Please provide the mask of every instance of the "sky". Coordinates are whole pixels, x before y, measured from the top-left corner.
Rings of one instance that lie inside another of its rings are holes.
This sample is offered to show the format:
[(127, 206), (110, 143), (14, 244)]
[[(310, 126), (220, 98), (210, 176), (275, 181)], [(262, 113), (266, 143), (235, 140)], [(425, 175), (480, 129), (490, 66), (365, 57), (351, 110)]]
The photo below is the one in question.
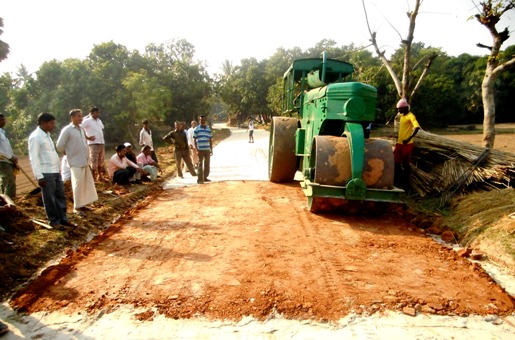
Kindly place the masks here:
[[(222, 63), (227, 60), (238, 66), (241, 59), (255, 58), (259, 61), (271, 57), (280, 46), (286, 49), (298, 47), (304, 50), (310, 48), (323, 39), (332, 39), (340, 46), (354, 44), (360, 46), (369, 45), (369, 36), (361, 0), (262, 0), (258, 1), (234, 0), (90, 0), (86, 1), (68, 0), (2, 0), (0, 4), (0, 15), (4, 20), (3, 32), (0, 39), (10, 45), (10, 53), (7, 59), (0, 63), (0, 74), (7, 72), (15, 74), (22, 63), (30, 73), (37, 71), (42, 63), (46, 61), (73, 58), (85, 59), (95, 45), (110, 41), (141, 52), (150, 43), (161, 44), (174, 40), (185, 39), (195, 47), (196, 59), (206, 62), (210, 73), (220, 72)], [(465, 52), (474, 55), (485, 55), (488, 50), (475, 47), (478, 42), (491, 46), (492, 39), (487, 29), (474, 19), (467, 20), (479, 11), (474, 5), (480, 0), (423, 0), (415, 28), (415, 41), (423, 41), (426, 46), (439, 47), (450, 56), (457, 56)], [(377, 40), (383, 51), (391, 52), (399, 46), (400, 36), (407, 36), (408, 20), (406, 13), (414, 4), (415, 0), (365, 0), (372, 30), (377, 32)], [(515, 10), (508, 12), (497, 26), (499, 31), (509, 26), (512, 37), (503, 44), (503, 48), (515, 44)]]

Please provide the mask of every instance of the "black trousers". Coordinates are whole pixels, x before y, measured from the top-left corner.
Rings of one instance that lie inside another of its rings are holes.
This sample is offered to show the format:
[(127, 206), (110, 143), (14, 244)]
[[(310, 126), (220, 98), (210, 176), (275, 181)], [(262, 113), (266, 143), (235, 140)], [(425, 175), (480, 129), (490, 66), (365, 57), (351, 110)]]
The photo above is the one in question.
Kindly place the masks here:
[(129, 179), (135, 174), (137, 170), (130, 166), (125, 169), (121, 169), (114, 172), (113, 177), (113, 182), (119, 184), (125, 184), (129, 183)]

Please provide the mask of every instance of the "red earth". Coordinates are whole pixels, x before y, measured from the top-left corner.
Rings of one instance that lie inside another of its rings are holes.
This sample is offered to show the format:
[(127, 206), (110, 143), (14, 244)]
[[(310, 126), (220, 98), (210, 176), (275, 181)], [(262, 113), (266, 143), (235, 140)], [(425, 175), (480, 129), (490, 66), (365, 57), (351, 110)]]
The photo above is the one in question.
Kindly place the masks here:
[[(479, 266), (460, 256), (452, 249), (436, 242), (425, 234), (425, 230), (409, 222), (414, 218), (404, 206), (392, 206), (381, 216), (348, 216), (340, 214), (313, 214), (306, 209), (307, 201), (298, 183), (276, 184), (267, 181), (231, 180), (162, 190), (156, 185), (139, 194), (150, 195), (142, 201), (132, 195), (135, 188), (129, 188), (127, 194), (110, 193), (106, 188), (98, 189), (105, 197), (81, 224), (80, 238), (86, 240), (88, 228), (99, 220), (108, 221), (118, 214), (123, 215), (111, 225), (97, 227), (100, 233), (91, 241), (67, 253), (58, 264), (47, 267), (40, 276), (18, 291), (8, 303), (21, 312), (58, 311), (65, 313), (111, 311), (122, 305), (130, 305), (147, 310), (136, 317), (141, 320), (150, 320), (158, 313), (173, 318), (187, 318), (200, 315), (208, 318), (239, 320), (247, 314), (263, 320), (277, 312), (291, 319), (337, 320), (353, 312), (364, 315), (386, 310), (398, 310), (410, 315), (421, 313), (444, 315), (494, 314), (501, 316), (513, 314), (515, 307), (515, 300), (488, 276)], [(265, 153), (258, 148), (258, 129), (252, 159), (259, 159)], [(42, 207), (27, 208), (26, 214), (42, 213)], [(106, 208), (107, 201), (116, 203), (115, 212)], [(242, 134), (240, 145), (251, 146)], [(495, 144), (501, 145), (503, 135), (499, 135)], [(264, 137), (262, 149), (266, 149), (267, 141)], [(55, 242), (67, 239), (65, 234)], [(216, 147), (214, 155), (221, 155)]]
[(514, 312), (515, 301), (478, 266), (461, 257), (453, 250), (437, 243), (426, 235), (423, 230), (407, 222), (404, 207), (392, 206), (383, 216), (346, 216), (339, 214), (315, 215), (306, 210), (306, 199), (298, 183), (284, 185), (261, 181), (227, 181), (156, 192), (90, 242), (69, 253), (59, 264), (48, 267), (39, 278), (17, 293), (10, 303), (13, 308), (30, 313), (57, 310), (69, 314), (85, 309), (89, 312), (114, 309), (121, 304), (130, 304), (148, 310), (138, 316), (142, 319), (153, 319), (154, 310), (171, 318), (186, 318), (201, 314), (209, 318), (238, 320), (248, 315), (263, 319), (277, 311), (289, 319), (336, 320), (351, 313), (365, 314), (390, 309), (412, 314), (416, 311), (444, 315), (492, 314), (507, 315)]

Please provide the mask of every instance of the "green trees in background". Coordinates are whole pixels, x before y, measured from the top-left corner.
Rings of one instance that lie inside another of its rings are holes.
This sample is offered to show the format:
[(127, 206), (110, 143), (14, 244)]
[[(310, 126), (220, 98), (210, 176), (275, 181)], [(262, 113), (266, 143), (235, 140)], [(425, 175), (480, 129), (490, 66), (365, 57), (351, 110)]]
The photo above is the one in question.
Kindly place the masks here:
[[(89, 105), (96, 105), (101, 109), (107, 141), (113, 144), (128, 141), (135, 143), (142, 119), (149, 119), (157, 134), (155, 139), (159, 140), (159, 129), (168, 130), (175, 120), (191, 121), (201, 113), (235, 118), (261, 115), (265, 120), (282, 113), (283, 74), (295, 59), (320, 56), (326, 50), (329, 57), (351, 62), (355, 66), (354, 80), (371, 84), (378, 89), (378, 123), (386, 123), (395, 113), (394, 107), (398, 96), (398, 91), (383, 63), (367, 49), (356, 45), (338, 46), (333, 40), (323, 40), (305, 51), (297, 47), (289, 49), (279, 48), (269, 58), (259, 61), (254, 58), (242, 59), (237, 67), (227, 60), (223, 65), (222, 73), (210, 77), (204, 62), (196, 60), (194, 46), (184, 40), (173, 40), (165, 44), (147, 46), (144, 52), (130, 51), (124, 46), (111, 42), (95, 45), (87, 58), (45, 62), (34, 74), (29, 74), (22, 65), (15, 75), (6, 73), (0, 76), (0, 112), (7, 114), (10, 123), (7, 127), (13, 144), (18, 145), (18, 152), (26, 152), (26, 139), (36, 125), (36, 117), (41, 112), (52, 112), (58, 119), (58, 131), (69, 122), (68, 111), (72, 108), (80, 108), (87, 112)], [(488, 57), (464, 54), (454, 58), (438, 50), (439, 56), (433, 62), (431, 68), (412, 101), (413, 109), (424, 128), (463, 123), (481, 123), (483, 116), (481, 85)], [(514, 121), (511, 104), (515, 92), (515, 76), (513, 72), (504, 72), (496, 79), (496, 122)], [(412, 43), (411, 50), (413, 60), (421, 60), (436, 50), (421, 43)], [(404, 53), (400, 47), (390, 58), (390, 65), (395, 72), (402, 73)], [(515, 46), (510, 46), (500, 54), (501, 61), (510, 59), (515, 52)], [(420, 76), (421, 69), (413, 69), (413, 78)]]
[[(8, 44), (2, 40), (0, 40), (0, 62), (6, 59), (9, 53), (9, 48), (10, 48)], [(0, 37), (3, 33), (3, 29), (2, 28), (4, 27), (3, 22), (3, 18), (0, 18)]]
[[(201, 113), (207, 114), (209, 109), (209, 101), (212, 91), (212, 82), (203, 64), (194, 59), (194, 47), (183, 39), (160, 45), (148, 45), (143, 55), (136, 51), (130, 51), (124, 46), (111, 42), (104, 43), (94, 46), (88, 57), (84, 60), (72, 59), (61, 61), (54, 60), (43, 63), (35, 75), (28, 74), (22, 65), (16, 75), (4, 74), (0, 77), (0, 112), (5, 112), (12, 123), (8, 126), (11, 130), (12, 142), (20, 153), (26, 151), (26, 138), (36, 126), (36, 117), (41, 112), (51, 112), (56, 116), (59, 130), (69, 122), (68, 111), (73, 108), (81, 108), (86, 114), (90, 105), (94, 105), (100, 108), (107, 141), (116, 144), (127, 141), (136, 142), (142, 119), (149, 119), (155, 130), (170, 128), (175, 120), (190, 120)], [(159, 142), (159, 136), (155, 136), (156, 142)]]

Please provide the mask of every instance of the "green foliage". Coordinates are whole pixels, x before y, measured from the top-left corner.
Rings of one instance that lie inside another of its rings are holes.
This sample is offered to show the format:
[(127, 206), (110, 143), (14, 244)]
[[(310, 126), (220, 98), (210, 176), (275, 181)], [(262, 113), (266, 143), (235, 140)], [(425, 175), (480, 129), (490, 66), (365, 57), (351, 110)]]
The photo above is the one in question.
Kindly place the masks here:
[[(128, 140), (135, 141), (142, 119), (149, 119), (152, 125), (160, 128), (172, 125), (175, 120), (191, 121), (201, 114), (211, 114), (213, 119), (235, 118), (238, 112), (243, 119), (251, 115), (263, 115), (266, 121), (271, 115), (281, 115), (283, 90), (282, 77), (295, 58), (319, 57), (323, 51), (327, 51), (328, 57), (351, 62), (356, 70), (352, 79), (376, 86), (378, 93), (378, 123), (384, 123), (395, 114), (396, 90), (382, 62), (364, 47), (352, 45), (338, 46), (333, 40), (323, 40), (305, 51), (297, 47), (289, 49), (279, 48), (269, 58), (259, 61), (254, 58), (243, 59), (237, 66), (225, 60), (222, 73), (210, 78), (202, 61), (195, 60), (195, 47), (185, 40), (172, 40), (162, 45), (149, 44), (143, 53), (132, 51), (111, 41), (94, 46), (88, 57), (84, 59), (53, 60), (44, 63), (35, 74), (29, 74), (22, 64), (16, 75), (5, 74), (0, 76), (0, 111), (6, 114), (10, 122), (6, 127), (12, 140), (22, 151), (26, 151), (26, 138), (35, 127), (36, 116), (41, 112), (50, 112), (57, 116), (58, 129), (69, 123), (68, 112), (71, 108), (81, 108), (86, 114), (90, 104), (99, 106), (108, 143), (116, 144)], [(423, 63), (431, 53), (440, 53), (432, 65), (431, 71), (412, 100), (413, 110), (424, 127), (476, 122), (482, 119), (481, 85), (487, 58), (465, 54), (455, 57), (448, 56), (443, 52), (420, 43), (413, 43), (412, 82), (421, 74)], [(505, 72), (498, 77), (496, 85), (498, 121), (513, 120), (511, 100), (515, 95), (515, 73)], [(402, 71), (403, 52), (400, 47), (391, 57), (391, 64), (399, 75)], [(499, 55), (500, 61), (507, 60), (515, 53), (515, 46), (510, 46)]]
[(442, 127), (448, 124), (456, 124), (463, 120), (463, 110), (460, 101), (459, 89), (454, 84), (452, 79), (443, 75), (437, 75), (429, 74), (420, 89), (420, 93), (429, 94), (438, 94), (436, 95), (423, 95), (417, 96), (417, 99), (412, 106), (412, 111), (416, 114), (417, 118), (426, 128), (431, 126)]
[[(10, 49), (9, 45), (5, 42), (1, 40), (0, 41), (0, 62), (6, 59), (9, 53)], [(0, 18), (0, 37), (3, 33), (3, 32), (2, 28), (4, 27), (3, 21), (3, 18)]]

